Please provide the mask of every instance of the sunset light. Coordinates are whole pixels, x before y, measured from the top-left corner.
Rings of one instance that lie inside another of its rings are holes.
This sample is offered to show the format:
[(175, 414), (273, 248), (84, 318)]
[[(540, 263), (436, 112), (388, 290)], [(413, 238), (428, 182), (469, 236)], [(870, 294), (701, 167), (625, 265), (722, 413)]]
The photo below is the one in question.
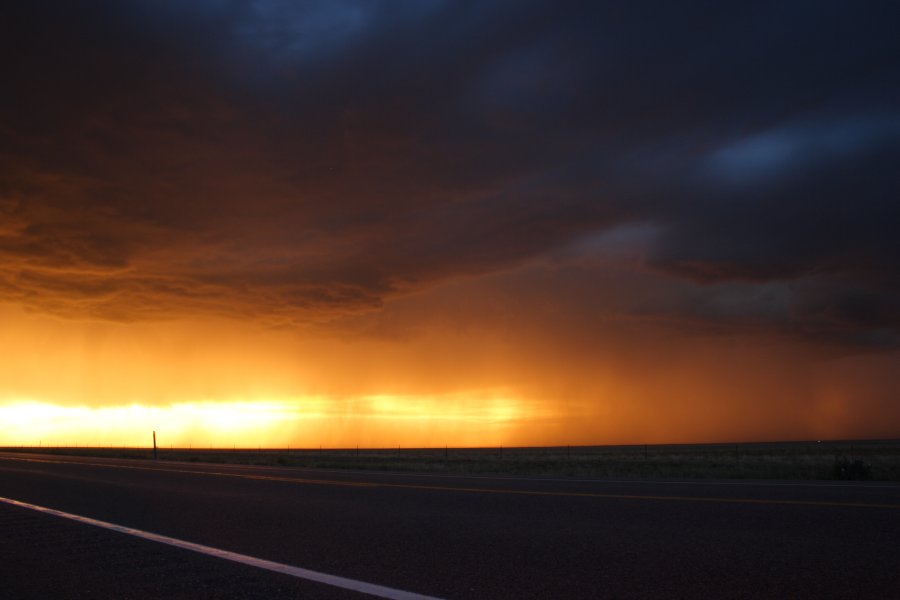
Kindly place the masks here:
[(402, 444), (424, 447), (440, 445), (471, 446), (488, 439), (493, 443), (506, 443), (510, 431), (522, 417), (515, 401), (483, 393), (470, 393), (458, 398), (436, 397), (409, 398), (385, 396), (366, 397), (345, 401), (311, 398), (273, 401), (195, 402), (168, 405), (88, 406), (63, 406), (33, 401), (13, 400), (0, 406), (0, 418), (5, 426), (1, 444), (11, 446), (95, 446), (146, 447), (152, 444), (150, 432), (156, 430), (160, 444), (177, 447), (242, 448), (270, 447), (287, 448), (350, 448), (361, 444), (375, 448), (396, 446)]
[(0, 599), (343, 598), (454, 600), (645, 598), (888, 598), (900, 588), (900, 164), (900, 3), (835, 0), (476, 0), (23, 0), (3, 3), (0, 19)]
[[(119, 3), (82, 9), (58, 6), (58, 19), (25, 6), (7, 33), (7, 86), (15, 92), (15, 109), (0, 107), (0, 444), (146, 445), (154, 428), (164, 444), (222, 446), (584, 445), (892, 437), (900, 435), (897, 247), (900, 117), (878, 82), (828, 77), (834, 63), (866, 71), (868, 63), (830, 43), (787, 65), (774, 57), (786, 48), (818, 47), (784, 41), (758, 64), (748, 58), (751, 45), (712, 14), (694, 15), (722, 39), (667, 30), (647, 35), (660, 57), (682, 56), (651, 68), (616, 22), (641, 22), (655, 11), (608, 15), (598, 4), (554, 12), (540, 3), (509, 8), (522, 22), (487, 4), (477, 18), (440, 1), (390, 9), (378, 3), (262, 3), (235, 4)], [(816, 38), (815, 20), (783, 15), (752, 23), (793, 23), (778, 29)], [(659, 24), (692, 17), (660, 6)]]

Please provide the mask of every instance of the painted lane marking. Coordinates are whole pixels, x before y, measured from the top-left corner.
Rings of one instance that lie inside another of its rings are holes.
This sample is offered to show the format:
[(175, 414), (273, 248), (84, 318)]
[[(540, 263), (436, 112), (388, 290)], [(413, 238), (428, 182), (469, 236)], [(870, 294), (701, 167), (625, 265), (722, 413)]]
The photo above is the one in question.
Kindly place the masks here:
[(84, 462), (37, 459), (13, 458), (0, 456), (0, 460), (101, 467), (106, 468), (226, 477), (251, 480), (284, 482), (298, 484), (366, 488), (389, 488), (428, 491), (536, 496), (636, 500), (705, 502), (739, 504), (778, 505), (854, 508), (900, 509), (900, 504), (776, 499), (740, 498), (693, 496), (628, 494), (504, 489), (498, 488), (464, 487), (376, 482), (360, 482), (337, 480), (304, 478), (209, 471)]
[(438, 600), (433, 597), (361, 581), (258, 558), (204, 545), (107, 522), (3, 497), (0, 497), (0, 502), (102, 528), (218, 558), (262, 569), (382, 598), (393, 600)]
[[(358, 475), (374, 477), (383, 476), (394, 476), (412, 478), (425, 478), (458, 480), (462, 479), (475, 480), (529, 482), (583, 483), (610, 484), (663, 485), (765, 487), (847, 488), (860, 489), (892, 489), (900, 491), (900, 485), (892, 484), (832, 483), (824, 481), (765, 481), (761, 480), (735, 481), (700, 480), (618, 479), (543, 477), (521, 477), (497, 475), (473, 475), (405, 472), (401, 471), (375, 471), (332, 469), (314, 469), (320, 473), (331, 473), (345, 475)], [(228, 464), (229, 468), (278, 469), (293, 468), (267, 465)], [(309, 467), (292, 467), (298, 471), (311, 471)]]

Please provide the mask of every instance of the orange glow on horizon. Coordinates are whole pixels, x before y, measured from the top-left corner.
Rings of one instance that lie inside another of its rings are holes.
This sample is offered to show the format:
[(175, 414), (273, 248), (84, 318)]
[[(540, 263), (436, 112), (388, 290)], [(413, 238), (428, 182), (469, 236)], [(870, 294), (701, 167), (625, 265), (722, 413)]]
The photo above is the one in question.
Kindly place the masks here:
[(658, 23), (659, 11), (586, 6), (564, 11), (527, 1), (473, 11), (439, 2), (398, 4), (258, 1), (238, 11), (231, 3), (95, 2), (54, 19), (28, 1), (3, 12), (7, 101), (0, 104), (0, 445), (149, 446), (155, 429), (161, 446), (351, 448), (641, 445), (900, 438), (900, 203), (890, 201), (900, 186), (900, 115), (883, 99), (898, 92), (893, 28), (869, 9), (826, 11), (810, 20), (802, 10), (747, 11), (673, 11), (671, 22)]
[(34, 401), (15, 401), (0, 406), (0, 421), (6, 425), (0, 439), (0, 446), (96, 446), (143, 447), (149, 444), (151, 430), (156, 430), (160, 446), (190, 447), (352, 447), (358, 445), (375, 448), (401, 445), (423, 447), (438, 445), (473, 446), (486, 439), (503, 444), (506, 431), (521, 418), (517, 402), (504, 396), (467, 394), (465, 398), (406, 398), (383, 395), (336, 401), (322, 398), (225, 402), (217, 401), (190, 402), (161, 406), (130, 405), (124, 406), (66, 406)]
[[(0, 348), (9, 349), (0, 365), (0, 446), (77, 445), (148, 446), (155, 429), (161, 446), (227, 447), (463, 447), (725, 442), (896, 437), (900, 414), (895, 394), (895, 354), (823, 358), (802, 345), (760, 338), (664, 336), (640, 323), (611, 323), (605, 334), (585, 346), (576, 327), (568, 339), (541, 329), (538, 321), (508, 330), (501, 320), (477, 321), (478, 327), (459, 328), (453, 323), (428, 325), (393, 323), (405, 336), (307, 336), (232, 322), (206, 320), (127, 324), (62, 320), (0, 306)], [(433, 300), (425, 294), (403, 302), (420, 302), (426, 309)]]

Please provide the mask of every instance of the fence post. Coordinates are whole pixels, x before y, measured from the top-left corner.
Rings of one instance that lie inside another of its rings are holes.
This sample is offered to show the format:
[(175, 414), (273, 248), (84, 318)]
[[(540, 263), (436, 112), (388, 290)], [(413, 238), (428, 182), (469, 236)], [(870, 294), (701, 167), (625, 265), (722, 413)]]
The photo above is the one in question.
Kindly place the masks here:
[(158, 457), (157, 452), (157, 448), (156, 433), (154, 429), (153, 434), (153, 457), (156, 461)]

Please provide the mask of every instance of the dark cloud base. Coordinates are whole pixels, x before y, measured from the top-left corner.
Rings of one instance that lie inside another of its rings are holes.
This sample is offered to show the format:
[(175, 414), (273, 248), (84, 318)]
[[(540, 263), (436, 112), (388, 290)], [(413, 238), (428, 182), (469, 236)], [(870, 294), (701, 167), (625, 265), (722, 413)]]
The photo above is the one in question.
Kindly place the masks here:
[[(613, 301), (603, 310), (673, 319), (692, 327), (739, 328), (749, 319), (777, 331), (859, 347), (898, 346), (900, 295), (897, 191), (900, 187), (900, 45), (893, 25), (900, 15), (893, 3), (796, 2), (708, 3), (443, 3), (203, 3), (119, 2), (32, 2), (2, 9), (0, 47), (8, 93), (0, 99), (0, 299), (68, 317), (130, 321), (214, 314), (290, 326), (327, 323), (379, 309), (388, 300), (458, 277), (504, 271), (578, 249), (584, 240), (637, 223), (655, 227), (638, 260), (616, 265), (657, 276), (643, 296)], [(673, 286), (706, 300), (687, 315)], [(581, 276), (600, 278), (616, 255)], [(521, 294), (537, 293), (543, 283), (537, 278)]]

